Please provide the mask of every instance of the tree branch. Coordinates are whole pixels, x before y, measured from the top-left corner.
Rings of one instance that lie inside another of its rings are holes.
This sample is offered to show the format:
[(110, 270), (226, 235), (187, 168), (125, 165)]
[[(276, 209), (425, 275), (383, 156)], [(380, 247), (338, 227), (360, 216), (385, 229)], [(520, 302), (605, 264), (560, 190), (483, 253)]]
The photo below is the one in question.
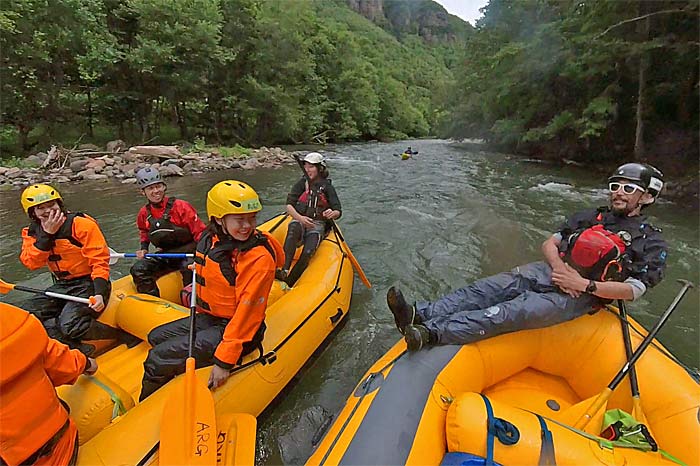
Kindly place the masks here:
[(670, 10), (663, 10), (654, 12), (637, 17), (632, 18), (624, 20), (613, 25), (609, 27), (599, 34), (594, 37), (594, 40), (598, 39), (613, 29), (625, 24), (645, 19), (655, 15), (675, 13), (682, 13), (695, 14), (694, 9), (674, 9)]

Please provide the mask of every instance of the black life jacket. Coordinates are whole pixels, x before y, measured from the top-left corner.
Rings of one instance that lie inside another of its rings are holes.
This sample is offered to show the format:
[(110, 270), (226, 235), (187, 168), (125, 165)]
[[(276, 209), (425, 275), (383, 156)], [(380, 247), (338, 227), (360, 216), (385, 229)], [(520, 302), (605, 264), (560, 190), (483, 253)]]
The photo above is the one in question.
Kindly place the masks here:
[(176, 249), (180, 252), (187, 252), (195, 249), (194, 239), (189, 229), (173, 224), (170, 219), (170, 213), (176, 198), (171, 196), (166, 204), (161, 218), (154, 218), (150, 203), (146, 205), (149, 215), (147, 219), (149, 226), (149, 241), (158, 248), (164, 251), (172, 251)]
[(314, 220), (319, 220), (323, 218), (322, 213), (330, 207), (327, 193), (330, 180), (321, 178), (313, 183), (306, 182), (306, 189), (299, 198), (296, 204), (295, 208), (300, 214), (305, 215)]
[(616, 217), (617, 221), (611, 222), (606, 208), (599, 208), (594, 217), (581, 223), (580, 228), (562, 239), (559, 249), (559, 255), (564, 261), (578, 271), (583, 277), (598, 281), (606, 281), (610, 280), (623, 281), (630, 276), (633, 255), (635, 250), (634, 240), (646, 236), (648, 229), (657, 230), (649, 224), (644, 223), (633, 217), (620, 219)]

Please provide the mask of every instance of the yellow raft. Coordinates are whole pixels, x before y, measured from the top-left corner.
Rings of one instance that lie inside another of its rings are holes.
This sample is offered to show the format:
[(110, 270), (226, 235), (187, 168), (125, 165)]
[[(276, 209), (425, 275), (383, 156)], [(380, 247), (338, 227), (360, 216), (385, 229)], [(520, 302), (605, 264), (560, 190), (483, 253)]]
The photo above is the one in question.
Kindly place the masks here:
[[(276, 280), (270, 294), (262, 356), (257, 350), (247, 356), (224, 385), (213, 392), (217, 421), (217, 464), (252, 464), (254, 453), (255, 420), (251, 416), (258, 416), (280, 392), (346, 315), (349, 309), (353, 284), (353, 271), (335, 232), (331, 231), (321, 244), (303, 275), (292, 289)], [(182, 283), (181, 275), (177, 272), (158, 279), (161, 298), (137, 294), (130, 276), (114, 281), (111, 301), (99, 320), (123, 329), (145, 341), (132, 348), (120, 345), (97, 357), (99, 369), (94, 377), (81, 376), (76, 385), (59, 388), (59, 396), (70, 405), (72, 417), (78, 426), (80, 446), (78, 464), (89, 465), (131, 465), (156, 463), (164, 403), (175, 389), (183, 384), (183, 376), (177, 378), (139, 404), (138, 400), (143, 372), (143, 363), (150, 347), (146, 340), (149, 331), (158, 325), (189, 315), (189, 310), (177, 304)], [(284, 241), (289, 218), (285, 215), (276, 217), (262, 225), (258, 229), (269, 231), (280, 241)], [(197, 377), (206, 385), (211, 368), (197, 369)]]
[[(506, 420), (519, 430), (519, 441), (509, 446), (495, 438), (492, 459), (502, 465), (538, 465), (542, 446), (542, 429), (536, 413), (541, 416), (552, 435), (555, 458), (558, 465), (651, 465), (676, 464), (660, 453), (610, 445), (595, 436), (571, 429), (580, 415), (583, 400), (594, 399), (610, 382), (626, 361), (620, 321), (613, 308), (552, 327), (507, 334), (464, 346), (440, 346), (407, 354), (404, 339), (398, 343), (367, 372), (307, 464), (314, 465), (439, 465), (447, 452), (463, 452), (485, 458), (487, 454), (487, 410), (484, 397), (490, 402), (494, 417)], [(678, 364), (670, 359), (661, 345), (655, 341), (636, 363), (642, 409), (650, 431), (660, 448), (682, 462), (692, 465), (700, 464), (700, 385)], [(613, 392), (606, 408), (632, 412), (630, 383), (625, 379)], [(643, 338), (633, 331), (632, 344), (635, 349)], [(630, 319), (633, 328), (646, 335), (639, 325)]]

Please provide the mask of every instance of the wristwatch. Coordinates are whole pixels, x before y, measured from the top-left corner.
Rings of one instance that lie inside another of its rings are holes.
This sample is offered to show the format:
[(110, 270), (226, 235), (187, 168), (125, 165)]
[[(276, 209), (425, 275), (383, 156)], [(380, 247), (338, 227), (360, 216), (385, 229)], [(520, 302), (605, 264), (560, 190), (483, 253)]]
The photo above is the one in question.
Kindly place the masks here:
[(595, 281), (593, 280), (589, 280), (588, 286), (587, 286), (585, 291), (590, 294), (592, 294), (597, 290), (597, 286)]

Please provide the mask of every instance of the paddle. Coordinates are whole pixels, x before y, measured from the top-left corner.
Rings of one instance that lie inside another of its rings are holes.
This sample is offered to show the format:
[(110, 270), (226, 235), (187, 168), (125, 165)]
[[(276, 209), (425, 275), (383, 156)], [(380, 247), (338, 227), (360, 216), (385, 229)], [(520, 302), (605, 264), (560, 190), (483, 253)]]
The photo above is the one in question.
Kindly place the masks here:
[(337, 236), (340, 241), (341, 246), (344, 252), (348, 257), (354, 269), (357, 273), (363, 283), (367, 288), (371, 288), (372, 286), (365, 274), (359, 263), (345, 241), (343, 236), (335, 221), (331, 220), (331, 225)]
[[(573, 425), (576, 428), (582, 430), (589, 424), (593, 417), (600, 413), (598, 418), (602, 418), (609, 399), (613, 391), (630, 371), (636, 362), (653, 340), (673, 312), (688, 290), (694, 286), (688, 280), (678, 280), (683, 286), (673, 301), (660, 318), (628, 360), (606, 388), (590, 403), (592, 397), (577, 404), (577, 406), (589, 406)], [(597, 428), (601, 427), (596, 422)]]
[(95, 303), (95, 298), (92, 296), (88, 298), (77, 297), (69, 295), (43, 290), (33, 288), (20, 285), (13, 284), (0, 280), (0, 294), (6, 294), (13, 290), (21, 291), (38, 294), (42, 294), (46, 296), (76, 302), (87, 304), (89, 305)]
[[(633, 407), (632, 412), (632, 416), (634, 419), (648, 427), (648, 423), (642, 409), (636, 371), (635, 367), (631, 365), (629, 372), (629, 377), (631, 389)], [(619, 313), (620, 313), (622, 329), (626, 355), (628, 362), (631, 358), (633, 353), (628, 321), (627, 318), (626, 306), (624, 300), (620, 299), (618, 302)]]
[[(329, 220), (340, 242), (341, 248), (350, 260), (351, 264), (363, 283), (367, 288), (371, 288), (372, 286), (354, 255), (345, 241), (343, 236), (334, 220)], [(304, 176), (308, 181), (308, 176), (304, 167), (304, 162), (296, 154), (294, 157), (303, 172)]]
[(176, 388), (164, 404), (160, 432), (159, 465), (216, 465), (217, 445), (216, 415), (213, 397), (206, 385), (197, 378), (195, 371), (195, 360), (192, 355), (195, 338), (196, 304), (196, 269), (193, 265), (188, 354), (184, 383)]
[[(178, 253), (149, 253), (144, 255), (149, 258), (182, 258), (182, 259), (195, 257), (194, 254)], [(135, 253), (119, 253), (115, 251), (111, 248), (109, 248), (110, 256), (109, 265), (113, 265), (117, 263), (119, 259), (124, 258), (135, 258), (137, 257)]]

